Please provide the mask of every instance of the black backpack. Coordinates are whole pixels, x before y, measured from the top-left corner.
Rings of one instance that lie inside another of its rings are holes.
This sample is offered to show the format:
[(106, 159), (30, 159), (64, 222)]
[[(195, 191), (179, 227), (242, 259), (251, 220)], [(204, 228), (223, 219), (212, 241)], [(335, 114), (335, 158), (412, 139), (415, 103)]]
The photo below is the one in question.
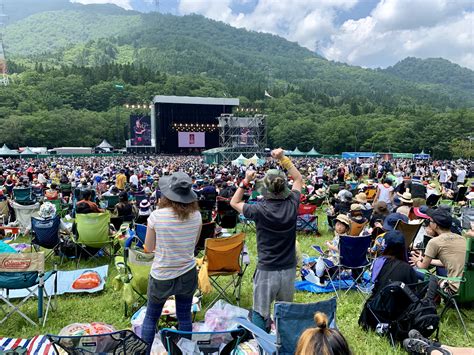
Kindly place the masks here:
[(433, 300), (438, 286), (435, 278), (431, 278), (429, 282), (408, 285), (401, 282), (393, 282), (385, 287), (367, 301), (359, 319), (359, 324), (365, 329), (371, 329), (380, 334), (389, 335), (392, 339), (401, 341), (408, 337), (408, 332), (412, 329), (418, 330), (424, 337), (428, 337), (434, 333), (438, 328), (440, 319), (436, 312), (436, 306)]

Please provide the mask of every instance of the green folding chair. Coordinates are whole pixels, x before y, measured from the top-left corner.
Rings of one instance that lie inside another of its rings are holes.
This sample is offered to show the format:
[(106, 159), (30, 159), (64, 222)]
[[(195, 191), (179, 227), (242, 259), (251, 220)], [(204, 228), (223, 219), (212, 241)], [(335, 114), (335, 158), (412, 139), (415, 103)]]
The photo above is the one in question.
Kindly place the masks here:
[[(79, 214), (76, 215), (76, 236), (74, 240), (76, 247), (77, 264), (78, 263), (83, 252), (93, 258), (105, 255), (106, 256), (112, 257), (112, 248), (114, 241), (109, 232), (110, 214), (108, 211), (103, 213)], [(96, 252), (92, 253), (90, 248), (98, 249)], [(82, 249), (81, 250), (80, 254), (78, 248)], [(108, 246), (110, 250), (106, 250)]]
[(119, 202), (119, 196), (117, 195), (102, 195), (102, 199), (105, 201), (107, 206), (105, 207), (109, 210), (113, 210), (115, 207)]

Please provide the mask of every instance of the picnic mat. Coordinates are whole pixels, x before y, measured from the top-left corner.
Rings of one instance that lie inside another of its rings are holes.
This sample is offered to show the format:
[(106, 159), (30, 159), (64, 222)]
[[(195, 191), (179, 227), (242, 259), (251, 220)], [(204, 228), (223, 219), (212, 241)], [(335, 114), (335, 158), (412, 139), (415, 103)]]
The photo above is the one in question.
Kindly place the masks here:
[[(328, 282), (326, 286), (319, 286), (315, 284), (308, 281), (295, 281), (295, 289), (299, 291), (306, 291), (314, 293), (325, 293), (334, 292), (334, 287), (337, 291), (342, 290), (346, 290), (352, 287), (354, 283), (351, 279), (340, 280), (336, 279), (336, 280)], [(365, 272), (362, 278), (365, 281), (364, 286), (361, 290), (365, 292), (370, 292), (373, 285), (369, 282), (370, 276), (368, 272)]]
[[(83, 269), (68, 271), (58, 271), (57, 274), (58, 281), (57, 282), (57, 295), (68, 293), (84, 293), (82, 292), (93, 293), (98, 292), (104, 289), (108, 272), (108, 265), (104, 265), (96, 268)], [(74, 289), (72, 286), (73, 282), (86, 271), (93, 271), (98, 273), (101, 279), (101, 282), (99, 286), (91, 289)], [(30, 292), (24, 288), (19, 290), (10, 290), (9, 298), (25, 298)], [(45, 289), (50, 296), (53, 293), (54, 287), (54, 276), (48, 279), (45, 283)], [(6, 290), (1, 290), (0, 294), (5, 295)]]
[[(30, 339), (12, 338), (5, 338), (7, 337), (0, 338), (0, 355), (9, 350), (22, 349), (26, 349), (25, 354), (32, 355), (57, 355), (52, 345), (45, 335), (39, 335)], [(20, 353), (24, 353), (19, 351), (18, 351)]]

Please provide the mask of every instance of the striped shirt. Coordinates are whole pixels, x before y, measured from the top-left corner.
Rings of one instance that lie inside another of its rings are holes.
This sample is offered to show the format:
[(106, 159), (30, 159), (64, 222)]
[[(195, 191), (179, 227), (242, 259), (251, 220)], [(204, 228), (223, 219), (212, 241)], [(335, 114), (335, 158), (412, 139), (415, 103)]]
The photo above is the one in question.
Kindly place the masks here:
[(195, 265), (194, 252), (200, 226), (202, 222), (201, 215), (199, 211), (194, 212), (187, 220), (183, 221), (179, 220), (171, 208), (163, 208), (154, 211), (148, 219), (148, 227), (154, 229), (156, 234), (156, 240), (155, 255), (150, 275), (157, 280), (167, 280), (177, 278), (193, 268)]

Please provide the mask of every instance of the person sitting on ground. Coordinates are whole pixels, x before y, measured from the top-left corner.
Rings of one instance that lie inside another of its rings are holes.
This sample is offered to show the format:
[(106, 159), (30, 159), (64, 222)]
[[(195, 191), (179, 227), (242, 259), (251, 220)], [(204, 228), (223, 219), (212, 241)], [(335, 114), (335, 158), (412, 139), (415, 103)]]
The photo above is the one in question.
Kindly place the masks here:
[[(426, 269), (431, 266), (436, 266), (438, 275), (453, 278), (458, 278), (462, 277), (464, 269), (466, 252), (466, 239), (462, 236), (451, 232), (451, 227), (453, 223), (453, 219), (449, 212), (443, 209), (439, 209), (433, 210), (428, 210), (427, 213), (430, 222), (425, 232), (432, 237), (427, 244), (424, 255), (417, 251), (413, 251), (410, 260), (410, 264), (414, 267), (422, 269)], [(444, 290), (449, 293), (455, 294), (459, 287), (459, 282), (447, 280), (440, 283), (440, 287)]]
[(161, 315), (164, 304), (169, 297), (175, 295), (176, 313), (179, 325), (179, 330), (188, 332), (192, 331), (191, 308), (194, 294), (198, 285), (198, 281), (194, 251), (202, 226), (202, 220), (197, 201), (197, 195), (191, 190), (192, 182), (189, 176), (182, 172), (176, 172), (169, 176), (163, 177), (159, 183), (162, 195), (159, 208), (152, 213), (148, 220), (145, 244), (145, 252), (154, 252), (154, 259), (149, 278), (147, 295), (148, 301), (142, 328), (142, 339), (149, 344), (147, 353), (149, 354), (155, 335), (157, 323)]
[(76, 209), (76, 213), (81, 214), (97, 213), (101, 213), (105, 211), (104, 210), (99, 208), (97, 204), (95, 202), (91, 201), (92, 195), (92, 191), (90, 190), (85, 190), (83, 191), (82, 192), (82, 200), (80, 200), (77, 204)]
[(137, 215), (137, 211), (136, 206), (130, 203), (128, 194), (126, 191), (122, 191), (119, 195), (119, 203), (116, 205), (114, 210), (114, 214), (119, 217), (133, 217)]
[(298, 341), (295, 355), (315, 355), (328, 354), (347, 355), (351, 355), (352, 353), (346, 339), (339, 330), (328, 328), (328, 320), (326, 314), (317, 311), (314, 316), (314, 320), (316, 324), (316, 328), (310, 328), (305, 330), (301, 335)]

